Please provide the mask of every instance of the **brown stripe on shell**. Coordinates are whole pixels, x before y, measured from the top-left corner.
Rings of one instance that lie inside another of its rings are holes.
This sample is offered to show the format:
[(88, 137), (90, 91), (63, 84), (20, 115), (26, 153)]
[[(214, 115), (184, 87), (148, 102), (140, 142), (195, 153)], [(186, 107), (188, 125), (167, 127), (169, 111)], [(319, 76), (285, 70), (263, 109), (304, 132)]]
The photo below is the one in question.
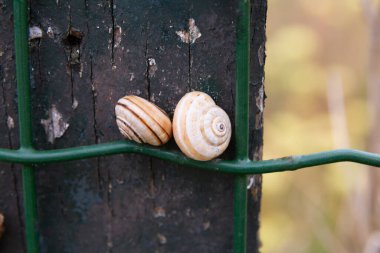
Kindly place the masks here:
[(131, 129), (124, 125), (123, 126), (122, 128), (119, 128), (120, 132), (130, 140), (131, 140), (141, 143), (141, 142), (137, 136), (132, 136), (130, 132), (129, 134), (128, 131), (131, 131)]
[[(167, 129), (164, 123), (168, 123), (168, 127), (171, 129), (172, 128), (171, 121), (167, 113), (162, 109), (153, 103), (142, 98), (137, 96), (128, 96), (128, 98), (132, 98), (133, 99), (141, 105), (142, 105), (148, 109), (148, 112), (153, 112), (151, 111), (155, 109), (158, 109), (158, 115), (160, 111), (165, 117), (159, 118), (161, 119), (163, 124), (162, 127), (164, 127), (164, 129)], [(151, 114), (152, 118), (156, 118), (157, 114)], [(171, 130), (169, 134), (171, 137)], [(150, 107), (152, 107), (152, 110), (151, 109)]]
[[(169, 115), (162, 109), (156, 105), (152, 103), (152, 105), (162, 112), (165, 116), (169, 118), (170, 121)], [(168, 136), (169, 140), (170, 139), (171, 133), (168, 133), (164, 127), (160, 125), (160, 126)]]
[(130, 130), (125, 124), (118, 119), (117, 120), (118, 124), (123, 124), (123, 126), (119, 126), (119, 129), (123, 135), (127, 137), (128, 139), (133, 140), (133, 137), (128, 133), (129, 132), (124, 129), (126, 129)]
[[(191, 136), (188, 136), (186, 126), (187, 116), (186, 112), (179, 111), (180, 107), (187, 108), (192, 104), (194, 100), (198, 95), (194, 93), (189, 93), (184, 96), (180, 101), (177, 105), (175, 109), (173, 123), (173, 131), (177, 144), (183, 153), (187, 156), (193, 159), (205, 161), (209, 159), (197, 151), (192, 145), (190, 140)], [(179, 121), (177, 126), (177, 120)], [(187, 99), (182, 99), (185, 97)]]
[[(143, 111), (145, 113), (158, 125), (163, 132), (164, 133), (166, 134), (168, 140), (169, 139), (170, 139), (171, 134), (167, 132), (165, 128), (155, 119), (151, 115), (149, 111), (147, 111), (142, 107), (134, 101), (129, 98), (131, 97), (125, 97), (126, 101), (127, 100)], [(162, 109), (155, 105), (156, 104), (150, 103), (153, 105), (162, 112), (168, 117), (166, 113)], [(155, 133), (158, 138), (160, 137), (151, 129), (151, 131)], [(162, 143), (165, 141), (160, 139)], [(138, 98), (137, 96), (136, 98)]]
[[(130, 108), (126, 105), (119, 102), (116, 104), (118, 105), (124, 108), (124, 109), (129, 111), (130, 112), (144, 124), (149, 130), (153, 135), (157, 141), (158, 141), (160, 145), (163, 143), (156, 133), (150, 128), (149, 124), (148, 124), (136, 113)], [(128, 98), (127, 100), (129, 101)]]
[[(123, 124), (127, 129), (131, 130), (132, 133), (137, 137), (141, 144), (142, 143), (146, 143), (142, 140), (144, 139), (128, 124), (129, 123), (125, 121), (119, 117), (117, 117), (117, 120)], [(129, 138), (133, 140), (133, 136), (132, 138)], [(128, 133), (127, 136), (129, 136)]]
[(152, 103), (152, 105), (153, 105), (164, 114), (165, 114), (165, 116), (169, 117), (169, 115), (162, 109), (155, 104)]
[(153, 103), (140, 97), (131, 95), (133, 96), (129, 96), (125, 97), (125, 99), (132, 103), (147, 114), (152, 119), (156, 122), (160, 122), (160, 124), (158, 124), (162, 129), (168, 136), (169, 140), (172, 135), (172, 124), (170, 119), (166, 112)]

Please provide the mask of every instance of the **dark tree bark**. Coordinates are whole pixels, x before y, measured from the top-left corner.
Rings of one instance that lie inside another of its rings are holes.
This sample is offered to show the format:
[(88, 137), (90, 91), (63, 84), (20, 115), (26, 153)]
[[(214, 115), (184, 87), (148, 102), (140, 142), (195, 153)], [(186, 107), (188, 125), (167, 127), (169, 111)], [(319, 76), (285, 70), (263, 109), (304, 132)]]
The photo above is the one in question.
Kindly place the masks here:
[[(43, 37), (30, 41), (34, 141), (37, 149), (54, 149), (109, 142), (122, 139), (115, 123), (114, 106), (118, 99), (127, 94), (134, 94), (148, 99), (167, 111), (171, 117), (178, 100), (189, 90), (200, 90), (210, 94), (234, 121), (235, 61), (235, 24), (238, 4), (233, 0), (219, 1), (210, 0), (194, 1), (140, 1), (134, 0), (58, 1), (30, 0), (30, 25), (42, 28)], [(41, 252), (232, 252), (233, 191), (233, 176), (187, 168), (140, 155), (126, 154), (37, 167), (37, 185)], [(13, 30), (11, 0), (0, 0), (0, 54), (0, 84), (0, 147), (17, 147), (17, 107), (15, 95)], [(258, 161), (262, 155), (264, 83), (266, 0), (252, 0), (251, 97), (251, 154)], [(0, 243), (0, 252), (24, 252), (19, 173), (15, 166), (2, 164), (0, 182), (0, 209), (9, 221), (6, 235)], [(259, 247), (258, 233), (261, 192), (261, 176), (255, 176), (249, 196), (249, 252), (257, 252)], [(175, 32), (188, 29), (188, 18), (193, 18), (202, 35), (192, 44), (183, 43)], [(44, 128), (51, 124), (50, 120), (59, 122), (59, 131), (46, 133)], [(228, 159), (234, 156), (233, 143), (222, 158)], [(16, 128), (9, 128), (7, 121), (8, 115), (14, 119)], [(178, 149), (172, 139), (164, 149)]]

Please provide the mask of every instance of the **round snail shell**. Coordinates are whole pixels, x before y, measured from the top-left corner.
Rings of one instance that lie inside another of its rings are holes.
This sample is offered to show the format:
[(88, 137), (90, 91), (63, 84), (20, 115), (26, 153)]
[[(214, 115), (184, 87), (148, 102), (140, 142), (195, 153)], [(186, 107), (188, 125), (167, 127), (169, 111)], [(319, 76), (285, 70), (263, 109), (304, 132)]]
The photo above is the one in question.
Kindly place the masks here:
[(175, 109), (173, 121), (173, 134), (177, 144), (185, 155), (195, 160), (205, 161), (210, 160), (222, 154), (227, 147), (229, 143), (231, 135), (231, 125), (229, 117), (224, 110), (217, 106), (210, 96), (202, 92), (195, 91), (186, 94), (179, 102)]
[(165, 112), (154, 104), (140, 97), (131, 95), (119, 99), (115, 108), (116, 120), (118, 127), (123, 136), (139, 143), (145, 143), (157, 146), (162, 145), (168, 142), (172, 135), (172, 127), (170, 119)]

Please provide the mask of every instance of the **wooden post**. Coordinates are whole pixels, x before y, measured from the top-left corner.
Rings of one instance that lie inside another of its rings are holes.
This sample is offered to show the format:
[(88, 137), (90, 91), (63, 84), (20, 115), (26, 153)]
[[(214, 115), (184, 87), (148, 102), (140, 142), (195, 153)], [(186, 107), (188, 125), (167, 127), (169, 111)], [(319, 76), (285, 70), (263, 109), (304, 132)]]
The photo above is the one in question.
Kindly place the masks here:
[[(41, 28), (44, 36), (30, 41), (31, 52), (33, 121), (35, 142), (38, 149), (52, 149), (108, 142), (122, 138), (115, 123), (114, 106), (118, 99), (127, 94), (134, 94), (148, 99), (167, 111), (171, 117), (178, 100), (189, 90), (200, 90), (208, 93), (234, 120), (235, 60), (235, 24), (237, 12), (237, 2), (208, 0), (196, 1), (115, 1), (40, 1), (32, 0), (30, 7), (30, 25)], [(181, 167), (140, 155), (127, 154), (109, 157), (42, 166), (37, 169), (37, 187), (41, 252), (232, 252), (233, 191), (233, 176)], [(261, 159), (263, 128), (265, 41), (266, 1), (252, 0), (251, 97), (252, 102), (250, 132), (251, 153), (256, 160)], [(7, 194), (0, 196), (0, 211), (9, 216), (9, 234), (5, 233), (0, 245), (0, 252), (24, 252), (18, 241), (23, 240), (19, 213), (18, 174), (7, 165), (1, 165), (0, 170), (13, 179), (0, 184), (0, 189)], [(11, 139), (17, 144), (17, 138), (6, 124), (6, 116), (15, 114), (15, 86), (13, 78), (1, 79), (0, 113), (1, 145), (9, 148)], [(254, 176), (249, 196), (248, 225), (248, 252), (257, 252), (259, 245), (258, 235), (261, 188), (261, 176)], [(0, 33), (11, 42), (0, 41), (0, 52), (5, 52), (0, 58), (0, 75), (14, 76), (14, 66), (3, 57), (13, 53), (12, 23), (5, 18), (12, 15), (11, 0), (0, 6)], [(202, 35), (190, 44), (180, 35), (189, 32), (189, 18), (193, 18)], [(229, 159), (234, 156), (233, 144), (221, 158)], [(178, 149), (173, 140), (165, 148)], [(18, 212), (4, 210), (10, 206)]]

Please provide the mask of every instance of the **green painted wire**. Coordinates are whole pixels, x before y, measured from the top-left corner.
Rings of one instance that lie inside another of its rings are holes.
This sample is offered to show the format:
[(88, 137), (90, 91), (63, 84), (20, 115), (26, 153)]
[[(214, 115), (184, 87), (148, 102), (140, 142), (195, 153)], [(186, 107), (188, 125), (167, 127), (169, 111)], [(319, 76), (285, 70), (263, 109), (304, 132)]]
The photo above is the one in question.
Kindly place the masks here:
[[(28, 35), (28, 4), (26, 0), (14, 0), (13, 4), (15, 44), (16, 64), (16, 72), (18, 99), (19, 134), (20, 138), (20, 145), (22, 149), (31, 149), (33, 140), (32, 135), (31, 110), (30, 85), (29, 74), (29, 58)], [(22, 170), (23, 200), (24, 206), (26, 247), (27, 253), (39, 253), (39, 243), (37, 227), (37, 204), (34, 172), (34, 168), (30, 166), (25, 166)]]
[(105, 156), (128, 153), (142, 154), (188, 167), (233, 174), (260, 174), (290, 171), (309, 167), (340, 162), (352, 162), (369, 165), (376, 167), (380, 167), (380, 155), (363, 151), (351, 149), (340, 149), (327, 151), (304, 155), (291, 156), (275, 159), (259, 161), (249, 161), (251, 160), (237, 161), (215, 160), (206, 162), (196, 161), (188, 158), (176, 151), (161, 149), (135, 143), (128, 141), (117, 141), (106, 143), (72, 148), (53, 150), (40, 151), (29, 149), (12, 150), (6, 149), (0, 149), (0, 161), (12, 163), (16, 163), (28, 165), (33, 165), (51, 163), (56, 163), (91, 158), (101, 156)]
[[(235, 138), (236, 160), (239, 161), (244, 161), (249, 159), (249, 107), (250, 85), (250, 0), (238, 0), (238, 10), (236, 32), (236, 84), (235, 107)], [(234, 207), (233, 220), (233, 247), (234, 253), (246, 253), (247, 249), (247, 179), (246, 175), (235, 175), (234, 182), (234, 198), (233, 203)]]
[(25, 166), (22, 170), (23, 200), (24, 211), (25, 223), (25, 232), (27, 253), (39, 253), (39, 239), (37, 227), (38, 218), (37, 211), (37, 201), (35, 179), (35, 172), (33, 167), (29, 166)]

